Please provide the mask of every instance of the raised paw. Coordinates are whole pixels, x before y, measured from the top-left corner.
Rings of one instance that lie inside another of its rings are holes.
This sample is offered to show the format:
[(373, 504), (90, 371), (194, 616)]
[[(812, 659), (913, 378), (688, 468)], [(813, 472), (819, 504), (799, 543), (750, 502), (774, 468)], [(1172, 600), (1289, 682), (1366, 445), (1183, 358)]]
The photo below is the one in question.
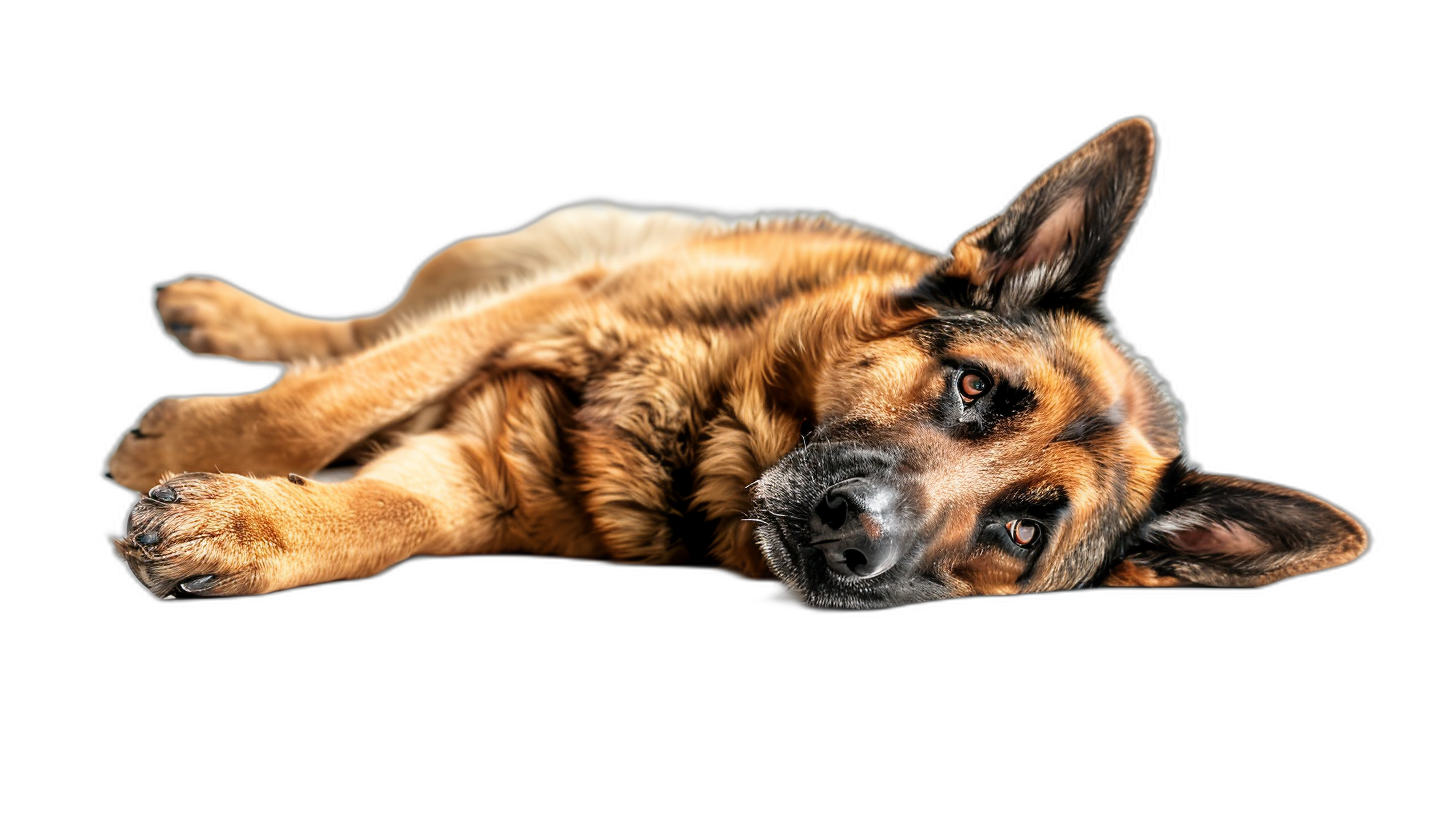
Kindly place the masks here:
[(220, 280), (198, 277), (189, 277), (157, 288), (156, 306), (165, 330), (194, 353), (220, 355), (255, 361), (283, 361), (329, 356), (347, 351), (353, 340), (346, 324), (304, 318), (277, 308)]
[(158, 597), (169, 597), (256, 594), (278, 588), (279, 570), (289, 551), (279, 531), (277, 502), (269, 496), (269, 484), (230, 474), (185, 473), (155, 486), (132, 508), (126, 536), (114, 542), (117, 550), (140, 581)]

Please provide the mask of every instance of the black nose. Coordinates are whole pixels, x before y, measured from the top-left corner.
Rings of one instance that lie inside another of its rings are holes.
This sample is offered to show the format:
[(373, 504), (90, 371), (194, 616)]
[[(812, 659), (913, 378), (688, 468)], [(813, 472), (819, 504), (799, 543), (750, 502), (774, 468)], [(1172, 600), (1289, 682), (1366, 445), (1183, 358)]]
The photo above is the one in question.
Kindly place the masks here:
[(831, 486), (817, 502), (809, 524), (809, 541), (805, 546), (820, 550), (830, 569), (842, 575), (865, 578), (881, 574), (892, 567), (900, 556), (900, 541), (894, 512), (897, 496), (893, 488), (858, 477)]
[(839, 486), (831, 488), (821, 499), (815, 510), (816, 517), (823, 525), (831, 530), (840, 530), (847, 520), (850, 510), (850, 503), (843, 493), (839, 491)]

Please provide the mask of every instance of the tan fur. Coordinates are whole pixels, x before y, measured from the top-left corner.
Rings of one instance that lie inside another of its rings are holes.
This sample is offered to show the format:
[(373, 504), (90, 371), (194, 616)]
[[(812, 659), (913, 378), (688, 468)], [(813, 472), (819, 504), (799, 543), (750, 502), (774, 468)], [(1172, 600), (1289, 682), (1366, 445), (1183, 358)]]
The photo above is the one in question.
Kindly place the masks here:
[[(1081, 203), (1059, 205), (1013, 259), (991, 252), (996, 220), (966, 235), (948, 257), (929, 254), (882, 235), (821, 217), (739, 223), (594, 205), (562, 209), (514, 233), (460, 241), (424, 263), (404, 297), (384, 314), (347, 321), (318, 321), (291, 315), (218, 281), (190, 278), (159, 290), (157, 307), (169, 329), (191, 350), (293, 363), (272, 389), (250, 395), (162, 400), (113, 452), (109, 472), (122, 485), (152, 492), (137, 505), (118, 551), (156, 594), (256, 594), (309, 583), (370, 575), (414, 554), (525, 552), (661, 563), (708, 560), (751, 576), (770, 574), (754, 525), (752, 486), (822, 422), (855, 423), (924, 458), (914, 488), (927, 516), (945, 519), (923, 556), (937, 585), (950, 594), (995, 594), (1079, 586), (1102, 568), (1109, 534), (1130, 534), (1153, 509), (1160, 479), (1180, 452), (1175, 414), (1155, 382), (1097, 322), (1060, 311), (1032, 324), (1005, 323), (951, 343), (945, 355), (978, 361), (1037, 394), (1036, 410), (1008, 421), (1004, 433), (972, 440), (949, 436), (917, 418), (944, 393), (943, 366), (912, 333), (937, 313), (902, 296), (919, 282), (941, 272), (982, 285), (1019, 273), (1017, 297), (1033, 297), (1064, 260), (1084, 212)], [(980, 510), (1013, 487), (1028, 495), (1067, 495), (1072, 512), (1033, 570), (1001, 549), (974, 542)], [(1048, 173), (1025, 196), (1072, 178), (1087, 161), (1143, 162), (1116, 244), (1136, 211), (1151, 167), (1151, 130), (1136, 121), (1116, 127)], [(1114, 585), (1182, 583), (1168, 574), (1202, 567), (1128, 562), (1106, 574)], [(384, 449), (353, 478), (334, 485), (304, 478), (367, 443)], [(1065, 434), (1088, 415), (1121, 418), (1091, 441)], [(1365, 541), (1356, 524), (1351, 540), (1318, 556), (1323, 567), (1355, 557)], [(1279, 576), (1304, 569), (1281, 555)]]
[(1161, 574), (1151, 568), (1131, 562), (1124, 562), (1115, 566), (1104, 585), (1112, 587), (1157, 587), (1180, 586), (1186, 583), (1175, 576)]

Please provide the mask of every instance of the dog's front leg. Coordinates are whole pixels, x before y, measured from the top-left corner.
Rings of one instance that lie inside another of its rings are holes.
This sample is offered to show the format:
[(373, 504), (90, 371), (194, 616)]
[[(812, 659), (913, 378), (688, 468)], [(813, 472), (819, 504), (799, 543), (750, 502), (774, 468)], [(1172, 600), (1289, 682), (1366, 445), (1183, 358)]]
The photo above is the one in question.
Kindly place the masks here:
[(517, 372), (483, 380), (446, 429), (407, 437), (368, 464), (351, 480), (339, 483), (318, 482), (294, 475), (261, 479), (229, 474), (187, 473), (160, 483), (134, 507), (126, 536), (115, 545), (138, 578), (158, 596), (257, 594), (299, 585), (372, 575), (414, 554), (444, 555), (511, 551), (599, 558), (609, 554), (581, 509), (580, 497), (563, 484), (559, 419), (572, 403), (555, 381)]
[(448, 312), (391, 341), (331, 363), (290, 368), (272, 388), (252, 394), (163, 400), (155, 405), (121, 441), (108, 464), (111, 478), (133, 489), (146, 490), (166, 474), (189, 471), (246, 473), (258, 475), (310, 474), (327, 465), (362, 440), (444, 398), (490, 363), (490, 359), (525, 329), (545, 323), (581, 299), (581, 288), (567, 284), (534, 289), (473, 308)]
[(257, 594), (304, 584), (371, 575), (409, 556), (419, 540), (430, 535), (434, 523), (428, 505), (406, 491), (360, 480), (337, 484), (313, 482), (302, 477), (257, 479), (233, 474), (188, 473), (163, 481), (132, 509), (127, 536), (115, 545), (138, 579), (157, 596)]

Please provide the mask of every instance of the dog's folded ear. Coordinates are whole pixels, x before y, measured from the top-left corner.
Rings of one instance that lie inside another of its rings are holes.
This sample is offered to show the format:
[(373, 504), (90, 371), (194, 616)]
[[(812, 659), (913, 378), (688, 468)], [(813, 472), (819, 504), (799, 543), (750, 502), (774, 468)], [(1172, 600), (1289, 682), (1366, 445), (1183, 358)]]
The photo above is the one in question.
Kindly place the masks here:
[(937, 274), (933, 287), (971, 306), (1007, 313), (1028, 308), (1071, 308), (1101, 317), (1099, 302), (1107, 273), (1145, 198), (1153, 167), (1154, 133), (1149, 121), (1135, 117), (1118, 123), (1051, 168), (1021, 193), (1005, 212), (963, 236), (952, 250), (951, 260)]
[(1258, 586), (1295, 575), (1336, 566), (1352, 560), (1366, 549), (1367, 537), (1363, 528), (1340, 510), (1312, 496), (1287, 488), (1233, 477), (1201, 473), (1175, 464), (1165, 479), (1159, 510), (1126, 541), (1126, 556), (1106, 574), (1106, 586), (1146, 586), (1191, 585), (1230, 587)]

